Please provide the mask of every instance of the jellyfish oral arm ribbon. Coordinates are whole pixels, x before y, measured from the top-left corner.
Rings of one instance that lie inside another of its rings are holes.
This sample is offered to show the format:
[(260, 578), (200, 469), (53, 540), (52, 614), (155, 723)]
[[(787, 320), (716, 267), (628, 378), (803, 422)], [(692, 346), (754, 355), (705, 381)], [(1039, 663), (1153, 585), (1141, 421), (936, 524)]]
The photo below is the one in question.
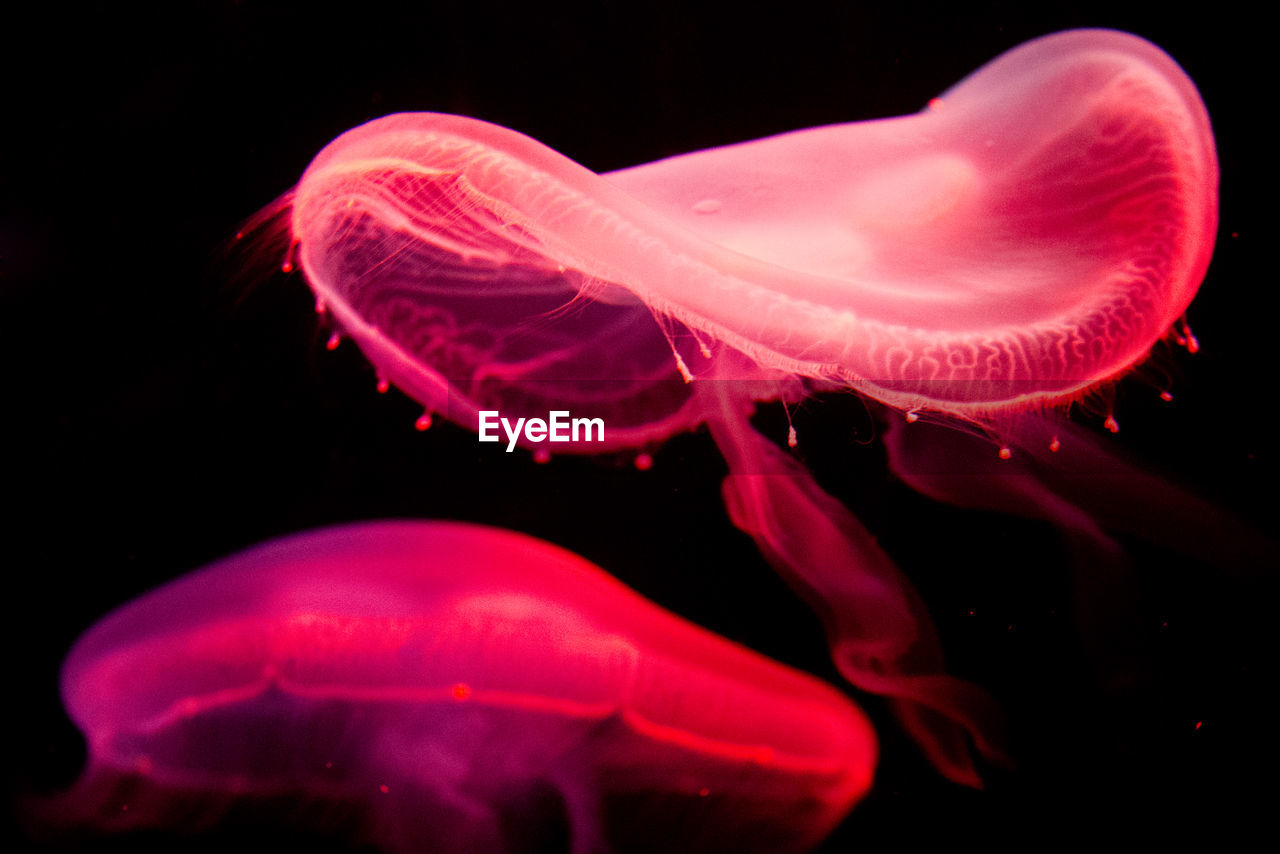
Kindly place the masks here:
[(966, 735), (988, 761), (1006, 763), (998, 705), (978, 687), (945, 674), (941, 650), (928, 612), (906, 579), (863, 526), (844, 506), (823, 491), (801, 465), (751, 428), (744, 419), (711, 418), (708, 423), (730, 466), (723, 488), (726, 505), (735, 524), (754, 539), (761, 551), (823, 619), (831, 643), (833, 660), (843, 676), (860, 689), (892, 698), (900, 721), (943, 774), (968, 786), (982, 784), (965, 741)]

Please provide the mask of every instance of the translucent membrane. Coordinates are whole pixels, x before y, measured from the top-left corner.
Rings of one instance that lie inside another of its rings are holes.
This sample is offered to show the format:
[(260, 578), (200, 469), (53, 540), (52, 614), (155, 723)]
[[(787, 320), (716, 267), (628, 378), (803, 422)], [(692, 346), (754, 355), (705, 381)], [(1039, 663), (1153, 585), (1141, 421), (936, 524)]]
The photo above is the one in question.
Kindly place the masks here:
[(1168, 56), (1140, 38), (1112, 31), (1080, 30), (1037, 39), (991, 62), (914, 116), (812, 129), (672, 158), (600, 176), (517, 132), (458, 115), (402, 114), (376, 120), (342, 135), (316, 157), (295, 192), (292, 227), (302, 268), (319, 299), (385, 377), (430, 409), (474, 430), (479, 410), (495, 409), (514, 419), (562, 409), (606, 421), (604, 443), (561, 443), (556, 449), (584, 452), (641, 446), (707, 422), (731, 466), (725, 494), (734, 519), (826, 617), (836, 663), (855, 685), (899, 699), (905, 722), (947, 775), (975, 783), (961, 731), (994, 757), (984, 704), (972, 689), (942, 675), (939, 644), (909, 585), (853, 516), (820, 490), (805, 469), (753, 431), (748, 421), (756, 400), (794, 400), (814, 388), (851, 387), (889, 405), (980, 420), (1072, 398), (1132, 367), (1169, 329), (1195, 295), (1212, 253), (1217, 217), (1217, 162), (1207, 114), (1192, 83)]
[[(1102, 688), (1123, 693), (1131, 690), (1136, 661), (1150, 650), (1140, 615), (1144, 593), (1137, 582), (1124, 541), (1145, 541), (1172, 555), (1187, 557), (1246, 583), (1272, 577), (1280, 563), (1280, 547), (1267, 536), (1197, 496), (1134, 466), (1096, 435), (1061, 419), (1026, 413), (1018, 419), (1018, 437), (1010, 459), (1000, 459), (987, 439), (942, 425), (896, 419), (883, 437), (890, 468), (912, 488), (935, 500), (960, 507), (1020, 516), (1052, 523), (1062, 544), (1059, 549), (1071, 568), (1071, 608), (1077, 636)], [(1039, 559), (1027, 554), (1029, 564)]]
[(502, 530), (454, 523), (381, 522), (323, 530), (268, 543), (175, 581), (110, 615), (79, 640), (63, 668), (62, 689), (66, 708), (89, 742), (90, 769), (67, 805), (80, 817), (126, 826), (172, 826), (183, 814), (173, 805), (194, 791), (207, 803), (291, 795), (357, 805), (374, 843), (401, 850), (515, 851), (532, 822), (566, 825), (572, 851), (793, 851), (806, 849), (824, 836), (871, 786), (877, 743), (867, 720), (847, 698), (825, 685), (682, 620), (636, 595), (592, 564), (548, 543)]
[(673, 374), (670, 352), (644, 317), (646, 308), (683, 324), (705, 341), (729, 343), (765, 368), (847, 383), (895, 405), (976, 413), (1018, 402), (1059, 398), (1113, 376), (1139, 360), (1189, 304), (1208, 264), (1215, 234), (1217, 166), (1207, 115), (1191, 82), (1166, 55), (1142, 39), (1111, 31), (1074, 31), (1036, 40), (994, 60), (915, 116), (813, 129), (676, 157), (600, 177), (517, 132), (458, 115), (400, 114), (370, 122), (339, 137), (314, 160), (296, 191), (293, 227), (307, 279), (383, 372), (412, 395), (465, 421), (473, 403), (515, 410), (526, 383), (612, 382), (622, 398), (643, 390), (670, 399), (644, 422), (654, 431), (688, 394), (661, 386)]

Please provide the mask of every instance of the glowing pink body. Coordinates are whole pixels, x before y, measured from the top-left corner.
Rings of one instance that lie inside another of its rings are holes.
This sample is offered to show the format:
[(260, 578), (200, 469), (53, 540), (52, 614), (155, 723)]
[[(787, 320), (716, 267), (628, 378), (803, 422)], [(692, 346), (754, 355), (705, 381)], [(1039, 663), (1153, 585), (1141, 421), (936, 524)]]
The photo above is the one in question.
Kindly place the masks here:
[[(292, 221), (302, 266), (318, 295), (384, 374), (425, 405), (473, 426), (476, 407), (523, 409), (530, 396), (587, 406), (642, 395), (650, 419), (615, 417), (617, 443), (659, 438), (707, 414), (664, 383), (676, 377), (674, 360), (649, 312), (684, 325), (701, 342), (727, 344), (767, 371), (849, 385), (892, 405), (973, 415), (1028, 402), (1062, 399), (1121, 372), (1142, 358), (1190, 303), (1208, 264), (1216, 229), (1217, 162), (1207, 116), (1192, 83), (1166, 55), (1142, 39), (1113, 31), (1084, 30), (1037, 39), (995, 60), (914, 116), (800, 131), (597, 176), (526, 136), (473, 119), (435, 114), (400, 114), (376, 120), (340, 136), (315, 159), (298, 187)], [(689, 376), (739, 380), (743, 372), (698, 360), (689, 341), (673, 341)]]
[[(798, 851), (821, 839), (869, 788), (876, 759), (876, 738), (860, 711), (835, 690), (661, 611), (574, 554), (513, 532), (451, 523), (383, 522), (327, 530), (270, 542), (174, 582), (105, 618), (79, 641), (65, 664), (62, 683), (66, 707), (89, 741), (93, 772), (140, 773), (160, 801), (166, 788), (244, 798), (289, 793), (358, 801), (373, 815), (379, 844), (435, 850), (514, 850), (502, 833), (503, 805), (521, 804), (521, 793), (543, 786), (559, 794), (575, 851), (622, 850)], [(105, 811), (117, 819), (164, 824), (163, 816), (148, 816), (145, 800), (125, 816), (114, 802)], [(645, 810), (670, 810), (682, 820), (645, 823)]]

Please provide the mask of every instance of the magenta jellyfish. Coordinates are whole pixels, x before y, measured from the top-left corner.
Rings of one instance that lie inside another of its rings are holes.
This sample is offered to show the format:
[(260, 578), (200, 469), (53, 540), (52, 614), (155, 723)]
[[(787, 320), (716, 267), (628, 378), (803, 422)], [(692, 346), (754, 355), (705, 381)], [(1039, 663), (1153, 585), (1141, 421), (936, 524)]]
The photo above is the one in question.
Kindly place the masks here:
[(64, 803), (76, 819), (122, 828), (183, 824), (188, 831), (235, 805), (294, 797), (319, 816), (346, 815), (365, 840), (394, 850), (519, 851), (561, 835), (570, 851), (801, 851), (819, 842), (870, 788), (877, 755), (876, 735), (856, 705), (831, 687), (680, 619), (648, 602), (581, 557), (539, 540), (500, 529), (445, 522), (376, 522), (321, 530), (263, 544), (166, 585), (104, 618), (78, 641), (63, 667), (62, 691), (67, 710), (88, 741), (90, 767)]
[[(706, 423), (730, 467), (723, 491), (732, 518), (823, 617), (836, 666), (854, 686), (891, 698), (905, 727), (949, 778), (977, 782), (967, 742), (989, 759), (999, 759), (994, 708), (983, 692), (946, 674), (932, 622), (906, 579), (855, 516), (824, 491), (796, 458), (750, 426), (758, 402), (797, 403), (813, 392), (847, 388), (898, 410), (1001, 431), (1003, 458), (1023, 439), (1013, 417), (1079, 398), (1128, 371), (1172, 330), (1202, 281), (1212, 251), (1217, 217), (1217, 163), (1209, 119), (1193, 84), (1170, 57), (1141, 38), (1113, 31), (1080, 30), (1039, 38), (998, 58), (938, 98), (919, 115), (804, 130), (598, 175), (520, 133), (474, 119), (429, 113), (391, 115), (346, 132), (315, 157), (291, 199), (296, 257), (323, 311), (362, 348), (383, 383), (395, 385), (433, 412), (478, 432), (540, 420), (538, 432), (508, 430), (511, 447), (553, 440), (555, 413), (602, 423), (600, 432), (565, 430), (555, 451), (646, 450), (674, 434)], [(1042, 513), (1062, 523), (1075, 511), (1065, 506)]]

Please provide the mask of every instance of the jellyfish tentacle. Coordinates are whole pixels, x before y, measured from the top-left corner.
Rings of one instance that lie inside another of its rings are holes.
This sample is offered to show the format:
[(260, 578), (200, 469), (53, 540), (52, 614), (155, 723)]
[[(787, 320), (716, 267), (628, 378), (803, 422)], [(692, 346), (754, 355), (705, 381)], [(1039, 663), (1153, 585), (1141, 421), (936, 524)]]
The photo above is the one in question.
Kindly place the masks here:
[(899, 721), (946, 777), (966, 785), (981, 786), (981, 779), (963, 739), (967, 736), (987, 761), (1007, 763), (998, 704), (979, 687), (945, 674), (941, 647), (926, 608), (904, 576), (871, 535), (846, 507), (821, 489), (806, 469), (750, 426), (741, 403), (722, 395), (721, 412), (707, 423), (730, 468), (722, 490), (732, 522), (754, 539), (761, 551), (821, 617), (828, 633), (833, 660), (841, 674), (858, 689), (892, 698)]
[(1005, 425), (1016, 451), (1008, 461), (993, 456), (989, 441), (943, 425), (909, 424), (891, 419), (884, 439), (891, 471), (905, 484), (931, 499), (963, 508), (998, 512), (1051, 523), (1062, 539), (1069, 569), (1077, 635), (1102, 685), (1121, 686), (1131, 682), (1133, 660), (1149, 642), (1131, 616), (1141, 607), (1134, 569), (1119, 536), (1142, 540), (1221, 571), (1242, 585), (1274, 578), (1280, 563), (1280, 548), (1272, 538), (1166, 479), (1149, 472), (1118, 456), (1111, 436), (1090, 433), (1059, 415), (1025, 412)]

